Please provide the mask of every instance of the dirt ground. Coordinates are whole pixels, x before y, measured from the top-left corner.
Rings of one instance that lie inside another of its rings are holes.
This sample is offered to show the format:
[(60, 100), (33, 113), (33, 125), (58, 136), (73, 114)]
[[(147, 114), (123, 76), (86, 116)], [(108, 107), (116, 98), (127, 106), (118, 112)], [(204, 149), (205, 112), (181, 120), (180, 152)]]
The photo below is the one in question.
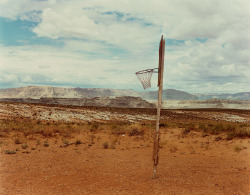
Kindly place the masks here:
[[(45, 137), (38, 135), (32, 139), (24, 138), (28, 148), (22, 148), (22, 144), (15, 144), (12, 136), (0, 136), (0, 160), (0, 194), (134, 194), (250, 194), (250, 138), (235, 138), (227, 141), (225, 134), (215, 135), (194, 131), (183, 135), (183, 128), (161, 126), (159, 162), (156, 179), (152, 179), (152, 171), (153, 167), (152, 154), (153, 138), (149, 134), (133, 136), (126, 134), (111, 134), (104, 127), (95, 132), (87, 131), (83, 133), (77, 133), (67, 139), (69, 144), (65, 145), (63, 138), (58, 135), (51, 137)], [(25, 104), (0, 103), (0, 121), (23, 120), (28, 120), (46, 122), (55, 122), (64, 123), (70, 121), (87, 123), (92, 121), (106, 123), (117, 123), (126, 121), (132, 123), (147, 121), (154, 123), (155, 111), (142, 109), (121, 109), (66, 107)], [(231, 110), (170, 110), (161, 112), (165, 121), (176, 121), (182, 123), (188, 120), (210, 121), (228, 121), (249, 124), (249, 111)], [(5, 150), (14, 150), (16, 154), (6, 154)], [(76, 140), (81, 140), (81, 144), (75, 145)], [(108, 143), (108, 149), (104, 148), (104, 143)], [(46, 148), (44, 142), (49, 143)]]

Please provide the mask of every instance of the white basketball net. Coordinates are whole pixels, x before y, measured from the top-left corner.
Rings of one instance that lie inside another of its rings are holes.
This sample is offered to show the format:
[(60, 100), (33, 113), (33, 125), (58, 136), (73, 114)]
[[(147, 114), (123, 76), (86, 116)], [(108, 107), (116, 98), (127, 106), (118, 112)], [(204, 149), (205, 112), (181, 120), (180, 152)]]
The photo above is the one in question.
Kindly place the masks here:
[(151, 80), (152, 74), (153, 74), (155, 69), (159, 69), (157, 68), (153, 69), (149, 69), (141, 71), (139, 71), (135, 73), (139, 80), (142, 84), (144, 89), (150, 88), (151, 86)]

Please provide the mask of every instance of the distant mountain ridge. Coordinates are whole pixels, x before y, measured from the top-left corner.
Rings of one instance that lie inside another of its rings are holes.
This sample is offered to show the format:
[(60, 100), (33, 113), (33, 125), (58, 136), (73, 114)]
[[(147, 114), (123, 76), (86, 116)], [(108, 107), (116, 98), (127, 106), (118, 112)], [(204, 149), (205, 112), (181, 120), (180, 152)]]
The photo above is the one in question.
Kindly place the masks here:
[[(41, 86), (30, 86), (28, 87), (14, 88), (4, 89), (0, 89), (0, 98), (31, 98), (35, 99), (44, 98), (83, 98), (106, 97), (120, 97), (125, 96), (140, 97), (146, 100), (158, 100), (158, 92), (156, 91), (140, 92), (132, 90), (120, 89), (116, 89), (94, 88), (65, 88), (61, 87)], [(176, 90), (172, 89), (163, 90), (163, 99), (170, 100), (193, 100), (197, 99), (197, 97), (186, 92)]]
[(231, 94), (227, 93), (217, 94), (218, 93), (210, 94), (193, 94), (196, 95), (199, 100), (205, 100), (214, 99), (218, 99), (235, 100), (250, 100), (250, 92), (239, 92), (241, 93), (237, 93)]
[[(106, 97), (120, 97), (125, 96), (140, 97), (146, 100), (158, 100), (158, 91), (152, 91), (140, 92), (132, 90), (122, 89), (95, 88), (69, 88), (46, 86), (29, 86), (27, 87), (14, 88), (4, 89), (0, 89), (0, 98), (31, 98), (35, 99), (44, 98), (83, 98)], [(197, 100), (218, 99), (222, 99), (243, 100), (250, 100), (250, 92), (239, 93), (231, 94), (191, 94), (183, 91), (172, 89), (163, 90), (163, 100)]]

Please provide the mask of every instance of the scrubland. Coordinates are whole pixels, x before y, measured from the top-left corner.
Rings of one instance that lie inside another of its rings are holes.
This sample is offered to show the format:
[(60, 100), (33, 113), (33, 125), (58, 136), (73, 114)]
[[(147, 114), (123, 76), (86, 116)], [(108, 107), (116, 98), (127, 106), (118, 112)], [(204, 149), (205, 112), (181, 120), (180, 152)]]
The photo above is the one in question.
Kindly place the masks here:
[[(249, 111), (231, 110), (163, 110), (160, 125), (160, 149), (157, 179), (152, 179), (152, 150), (155, 126), (155, 111), (150, 109), (135, 109), (67, 107), (23, 104), (0, 103), (0, 140), (1, 156), (0, 173), (1, 177), (0, 182), (1, 194), (180, 194), (249, 194), (250, 174), (249, 167), (250, 163), (249, 158), (250, 134)], [(54, 115), (59, 116), (68, 111), (67, 117), (50, 117)], [(78, 114), (85, 114), (89, 117), (79, 118)], [(108, 119), (98, 117), (105, 114), (109, 116)]]

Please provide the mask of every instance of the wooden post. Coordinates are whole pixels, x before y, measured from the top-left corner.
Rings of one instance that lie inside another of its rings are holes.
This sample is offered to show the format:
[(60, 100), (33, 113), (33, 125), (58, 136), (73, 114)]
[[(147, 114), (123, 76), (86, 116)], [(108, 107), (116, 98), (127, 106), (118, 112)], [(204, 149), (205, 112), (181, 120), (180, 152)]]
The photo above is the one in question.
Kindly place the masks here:
[(158, 154), (159, 150), (160, 130), (159, 131), (160, 118), (160, 114), (162, 103), (162, 97), (163, 81), (164, 63), (165, 44), (165, 41), (162, 35), (159, 48), (159, 67), (158, 72), (159, 70), (158, 79), (158, 88), (159, 86), (158, 93), (158, 100), (157, 111), (157, 115), (156, 128), (154, 138), (153, 157), (154, 164), (153, 171), (153, 178), (156, 178), (157, 168), (159, 158)]

